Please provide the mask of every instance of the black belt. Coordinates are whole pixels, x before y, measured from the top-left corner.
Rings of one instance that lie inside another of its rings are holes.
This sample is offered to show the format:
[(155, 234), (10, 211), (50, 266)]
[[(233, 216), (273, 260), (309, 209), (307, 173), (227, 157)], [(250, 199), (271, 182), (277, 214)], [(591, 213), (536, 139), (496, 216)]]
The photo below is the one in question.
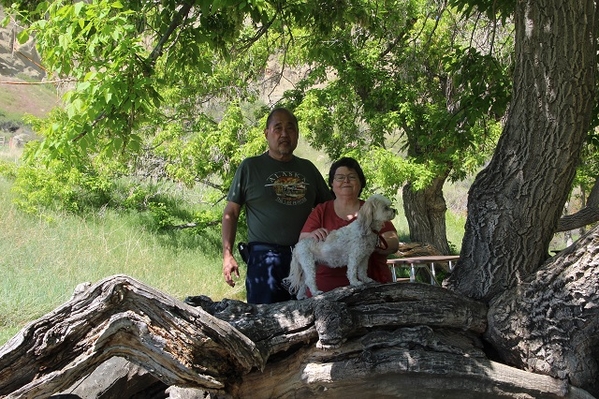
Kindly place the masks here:
[(273, 244), (258, 242), (249, 242), (250, 251), (273, 251), (283, 253), (288, 253), (292, 252), (294, 245), (286, 245), (288, 246), (283, 245)]

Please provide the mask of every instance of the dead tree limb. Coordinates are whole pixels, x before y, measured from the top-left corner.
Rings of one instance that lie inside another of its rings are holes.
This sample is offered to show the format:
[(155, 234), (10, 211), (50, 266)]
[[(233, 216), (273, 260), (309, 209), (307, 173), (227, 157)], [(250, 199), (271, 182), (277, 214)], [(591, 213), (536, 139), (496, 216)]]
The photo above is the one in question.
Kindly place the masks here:
[(568, 231), (587, 226), (598, 221), (599, 221), (599, 176), (595, 181), (595, 182), (587, 199), (584, 208), (573, 214), (564, 216), (558, 221), (558, 225), (556, 229), (556, 232)]
[(105, 360), (118, 356), (138, 365), (167, 385), (203, 390), (224, 398), (251, 398), (334, 397), (364, 393), (401, 398), (406, 392), (419, 397), (431, 397), (442, 393), (445, 398), (484, 397), (513, 397), (524, 394), (538, 398), (585, 397), (584, 393), (569, 386), (566, 380), (529, 373), (493, 362), (486, 357), (480, 338), (486, 327), (486, 307), (482, 303), (462, 297), (442, 288), (421, 284), (391, 284), (341, 288), (305, 301), (292, 301), (270, 305), (252, 305), (232, 300), (214, 302), (206, 297), (190, 297), (185, 304), (126, 276), (113, 276), (75, 295), (71, 300), (47, 315), (31, 323), (0, 349), (0, 398), (23, 398), (46, 397), (65, 390), (88, 375)]
[(197, 308), (189, 306), (126, 276), (115, 276), (102, 281), (45, 316), (29, 324), (17, 335), (0, 348), (0, 396), (23, 398), (47, 396), (67, 388), (110, 357), (121, 356), (141, 366), (169, 385), (200, 386), (215, 390), (224, 389), (229, 379), (236, 379), (239, 373), (248, 373), (252, 368), (263, 369), (264, 361), (253, 342), (230, 325)]

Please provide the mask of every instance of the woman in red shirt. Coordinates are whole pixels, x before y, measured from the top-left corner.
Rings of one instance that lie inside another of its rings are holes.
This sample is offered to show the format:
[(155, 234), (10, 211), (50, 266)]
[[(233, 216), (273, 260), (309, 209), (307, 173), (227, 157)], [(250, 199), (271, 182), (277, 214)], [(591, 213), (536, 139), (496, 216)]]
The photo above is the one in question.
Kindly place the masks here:
[[(364, 202), (359, 197), (366, 184), (365, 176), (358, 162), (354, 158), (344, 157), (332, 164), (329, 173), (328, 183), (333, 193), (334, 199), (317, 205), (310, 214), (302, 229), (299, 239), (310, 237), (320, 240), (325, 240), (330, 231), (338, 229), (351, 223), (356, 219), (358, 211)], [(383, 228), (379, 231), (380, 243), (369, 259), (368, 276), (381, 283), (391, 282), (392, 278), (390, 270), (386, 263), (388, 255), (398, 251), (399, 242), (396, 230), (391, 222), (386, 222)], [(319, 289), (325, 292), (335, 288), (349, 285), (346, 267), (332, 268), (322, 264), (318, 264), (316, 270), (316, 282)]]

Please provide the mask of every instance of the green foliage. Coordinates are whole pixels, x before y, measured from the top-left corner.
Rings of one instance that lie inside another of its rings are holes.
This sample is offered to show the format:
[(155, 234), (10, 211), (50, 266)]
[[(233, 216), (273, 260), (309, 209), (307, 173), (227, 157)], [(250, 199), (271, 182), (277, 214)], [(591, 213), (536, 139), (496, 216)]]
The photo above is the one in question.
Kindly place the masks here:
[[(468, 148), (488, 141), (479, 139), (484, 132), (476, 128), (481, 126), (477, 122), (481, 121), (492, 124), (503, 117), (510, 101), (511, 73), (509, 64), (502, 64), (492, 56), (482, 54), (479, 50), (471, 48), (457, 48), (449, 55), (445, 55), (441, 59), (444, 64), (444, 69), (448, 76), (451, 76), (452, 83), (459, 92), (459, 106), (452, 114), (449, 120), (443, 120), (445, 130), (456, 131), (457, 146)], [(493, 137), (492, 142), (498, 137)]]
[[(30, 213), (37, 213), (48, 207), (54, 210), (78, 211), (82, 204), (78, 195), (78, 191), (85, 188), (86, 183), (92, 183), (87, 187), (91, 188), (95, 185), (91, 181), (75, 169), (65, 167), (65, 165), (58, 161), (53, 161), (48, 168), (37, 165), (25, 165), (21, 166), (15, 183), (14, 190), (17, 196), (16, 202), (23, 211)], [(90, 195), (86, 191), (85, 196)]]
[[(222, 182), (218, 185), (224, 193), (227, 189), (233, 174), (242, 159), (249, 155), (253, 155), (265, 148), (264, 137), (257, 127), (253, 129), (247, 126), (243, 113), (239, 105), (232, 103), (225, 111), (223, 116), (219, 123), (207, 118), (202, 118), (195, 121), (198, 125), (193, 128), (196, 133), (188, 137), (180, 132), (171, 132), (157, 136), (162, 143), (161, 147), (157, 147), (157, 154), (162, 155), (171, 161), (166, 170), (175, 180), (191, 184), (196, 180), (210, 178)], [(178, 130), (177, 125), (172, 128)]]
[[(94, 184), (132, 174), (145, 160), (158, 160), (164, 165), (160, 175), (191, 185), (200, 180), (223, 189), (243, 155), (259, 147), (236, 102), (228, 104), (227, 98), (252, 98), (252, 91), (243, 91), (258, 69), (262, 71), (268, 55), (266, 46), (248, 46), (256, 39), (243, 22), (247, 13), (260, 20), (270, 18), (263, 0), (242, 4), (232, 1), (210, 2), (192, 7), (177, 8), (175, 3), (156, 8), (154, 3), (98, 0), (86, 3), (64, 3), (60, 1), (39, 4), (35, 12), (20, 14), (25, 18), (36, 19), (23, 34), (20, 40), (26, 40), (28, 35), (35, 35), (40, 54), (49, 73), (72, 84), (63, 97), (63, 108), (52, 111), (48, 118), (32, 120), (36, 132), (44, 138), (41, 144), (26, 150), (26, 165), (43, 165), (45, 178), (52, 182), (45, 195), (25, 194), (26, 189), (36, 189), (37, 185), (31, 171), (23, 170), (19, 184), (22, 204), (31, 199), (30, 210), (37, 209), (45, 201), (50, 205), (53, 197), (66, 203), (60, 207), (73, 210), (81, 207), (74, 198), (79, 189), (86, 187), (100, 191)], [(218, 109), (197, 107), (207, 98), (216, 98), (210, 106), (223, 103), (228, 110), (223, 120)], [(230, 54), (245, 50), (249, 56), (230, 61)], [(228, 46), (238, 38), (246, 50)], [(174, 28), (178, 29), (176, 36), (172, 36)]]
[[(334, 159), (349, 151), (366, 154), (374, 148), (388, 150), (396, 156), (407, 155), (406, 173), (394, 173), (395, 180), (381, 179), (382, 184), (398, 188), (407, 178), (420, 187), (431, 179), (431, 174), (446, 175), (456, 181), (477, 170), (491, 154), (501, 129), (500, 123), (510, 99), (510, 70), (509, 57), (497, 51), (483, 54), (479, 48), (471, 47), (462, 25), (456, 24), (457, 19), (450, 10), (429, 8), (425, 2), (412, 1), (377, 10), (371, 8), (375, 4), (358, 2), (343, 12), (345, 23), (325, 32), (298, 29), (294, 36), (298, 45), (288, 50), (289, 60), (302, 64), (317, 65), (293, 92), (286, 93), (305, 126), (306, 136), (315, 148), (323, 150)], [(394, 165), (393, 156), (378, 161)]]
[[(465, 32), (452, 11), (422, 1), (326, 3), (319, 1), (220, 1), (181, 5), (167, 2), (160, 6), (144, 1), (95, 0), (87, 3), (65, 3), (58, 0), (40, 4), (35, 13), (21, 14), (34, 21), (25, 34), (35, 35), (45, 65), (50, 74), (73, 83), (63, 97), (64, 108), (52, 112), (47, 119), (32, 121), (43, 142), (26, 150), (26, 163), (16, 179), (23, 208), (38, 209), (45, 203), (74, 212), (88, 206), (151, 209), (159, 226), (171, 225), (181, 219), (169, 213), (170, 205), (138, 189), (125, 196), (112, 182), (133, 175), (180, 182), (190, 187), (200, 182), (224, 195), (235, 170), (244, 157), (264, 151), (263, 125), (268, 109), (257, 101), (259, 86), (252, 84), (262, 78), (268, 61), (283, 69), (290, 66), (311, 67), (295, 89), (287, 93), (282, 102), (295, 110), (301, 122), (301, 131), (313, 145), (333, 159), (351, 152), (372, 170), (371, 188), (394, 194), (408, 180), (416, 187), (424, 187), (436, 174), (459, 179), (478, 168), (494, 145), (498, 123), (509, 98), (506, 78), (509, 68), (496, 51), (485, 54), (469, 44), (470, 32)], [(42, 164), (39, 176), (27, 169)], [(33, 9), (18, 2), (13, 9)], [(39, 191), (41, 181), (49, 181), (49, 187)]]
[(599, 160), (597, 148), (599, 148), (599, 136), (595, 133), (593, 133), (588, 136), (586, 145), (583, 147), (582, 154), (582, 159), (585, 159), (578, 168), (573, 185), (574, 188), (579, 188), (582, 194), (585, 198), (580, 199), (586, 201), (586, 195), (590, 194), (594, 186), (599, 175)]
[(142, 140), (134, 131), (161, 102), (145, 60), (148, 52), (137, 32), (138, 14), (131, 10), (127, 10), (119, 1), (111, 2), (104, 0), (90, 3), (63, 4), (59, 2), (50, 3), (47, 9), (50, 18), (36, 21), (28, 30), (36, 36), (36, 42), (47, 69), (57, 77), (73, 81), (75, 86), (64, 94), (64, 109), (48, 121), (38, 123), (39, 133), (45, 137), (45, 144), (38, 156), (43, 154), (50, 158), (60, 158), (67, 162), (76, 164), (89, 153), (111, 158), (127, 151), (138, 151)]
[(416, 189), (421, 189), (427, 186), (435, 176), (431, 168), (418, 163), (414, 163), (401, 157), (397, 157), (393, 152), (379, 147), (373, 147), (365, 152), (361, 152), (355, 149), (343, 154), (343, 156), (349, 156), (358, 160), (365, 174), (368, 178), (364, 194), (365, 197), (372, 193), (381, 193), (393, 199), (406, 181), (411, 181)]
[(514, 14), (516, 3), (510, 0), (450, 0), (449, 4), (456, 7), (459, 11), (463, 13), (465, 18), (467, 18), (478, 12), (485, 14), (488, 18), (493, 19), (497, 16), (504, 18), (504, 19)]
[(13, 180), (16, 178), (17, 170), (17, 165), (13, 162), (6, 161), (2, 160), (0, 160), (0, 176), (2, 176), (8, 179)]
[[(296, 109), (296, 114), (301, 121), (304, 135), (315, 149), (322, 150), (332, 159), (338, 159), (347, 148), (352, 148), (365, 143), (352, 120), (345, 118), (348, 112), (341, 104), (353, 104), (352, 92), (342, 92), (343, 88), (341, 88), (333, 82), (327, 89), (313, 89), (308, 91)], [(331, 108), (330, 104), (337, 101), (340, 107)]]
[[(65, 211), (82, 215), (89, 213), (94, 214), (108, 207), (122, 211), (135, 211), (144, 214), (146, 227), (153, 231), (158, 231), (193, 223), (196, 230), (219, 224), (222, 213), (222, 209), (212, 207), (202, 211), (188, 211), (189, 205), (177, 199), (178, 186), (164, 182), (157, 184), (149, 182), (144, 183), (137, 179), (117, 177), (110, 168), (99, 169), (100, 173), (105, 170), (106, 174), (84, 173), (57, 160), (52, 160), (48, 167), (26, 163), (17, 169), (14, 164), (1, 164), (2, 175), (16, 179), (13, 188), (15, 202), (19, 209), (27, 213), (49, 215), (58, 211)], [(203, 202), (223, 196), (219, 190), (215, 193), (203, 192)]]

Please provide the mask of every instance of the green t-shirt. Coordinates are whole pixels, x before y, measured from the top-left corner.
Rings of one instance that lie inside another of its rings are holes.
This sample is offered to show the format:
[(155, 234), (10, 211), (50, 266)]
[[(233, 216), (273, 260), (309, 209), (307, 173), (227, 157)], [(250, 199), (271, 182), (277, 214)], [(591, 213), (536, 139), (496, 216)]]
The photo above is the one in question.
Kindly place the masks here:
[(315, 205), (332, 199), (331, 192), (318, 169), (310, 161), (294, 156), (290, 162), (277, 161), (265, 153), (258, 156), (246, 158), (237, 169), (226, 200), (245, 206), (248, 228), (248, 242), (260, 242), (283, 245), (294, 245), (298, 240), (300, 232), (308, 216)]

